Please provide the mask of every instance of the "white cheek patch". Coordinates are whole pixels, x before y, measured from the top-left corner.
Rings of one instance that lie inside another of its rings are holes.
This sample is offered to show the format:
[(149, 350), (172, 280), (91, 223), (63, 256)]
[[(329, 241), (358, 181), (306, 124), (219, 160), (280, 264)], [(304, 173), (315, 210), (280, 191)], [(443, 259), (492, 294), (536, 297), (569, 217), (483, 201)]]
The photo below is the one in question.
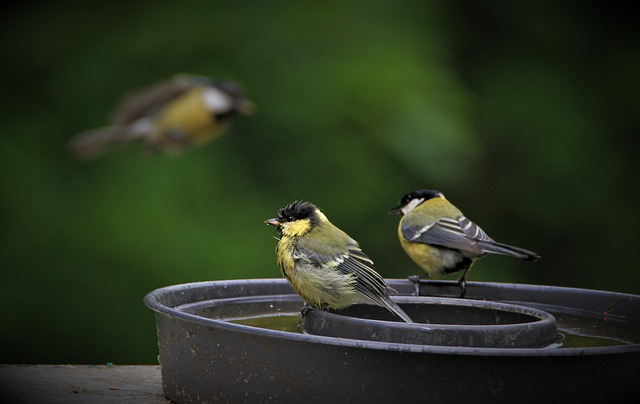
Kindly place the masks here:
[(416, 207), (421, 204), (424, 200), (423, 198), (419, 198), (417, 199), (412, 199), (408, 204), (401, 208), (403, 215), (407, 215), (410, 212)]
[(221, 91), (215, 88), (206, 88), (203, 93), (203, 97), (204, 103), (208, 110), (213, 111), (217, 113), (222, 113), (228, 111), (231, 107), (231, 103), (229, 97)]

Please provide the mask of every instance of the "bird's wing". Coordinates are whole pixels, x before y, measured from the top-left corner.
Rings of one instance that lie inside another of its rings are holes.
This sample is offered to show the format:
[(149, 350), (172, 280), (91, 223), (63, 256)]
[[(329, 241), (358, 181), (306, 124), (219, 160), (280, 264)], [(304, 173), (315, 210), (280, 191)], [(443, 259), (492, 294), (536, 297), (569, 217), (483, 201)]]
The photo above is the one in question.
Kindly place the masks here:
[(387, 294), (387, 287), (382, 276), (378, 274), (371, 259), (361, 250), (356, 243), (348, 245), (348, 253), (342, 263), (337, 266), (337, 270), (344, 273), (353, 273), (356, 277), (355, 289), (375, 302), (382, 305), (382, 300)]
[(494, 242), (482, 229), (464, 216), (460, 215), (455, 218), (443, 218), (424, 226), (402, 226), (402, 234), (408, 241), (440, 246), (447, 248), (454, 249), (475, 254), (484, 254), (483, 249), (477, 245), (478, 242), (489, 243)]
[(340, 264), (344, 259), (344, 257), (347, 253), (347, 249), (341, 244), (328, 242), (322, 239), (307, 237), (299, 238), (293, 253), (295, 259), (301, 260), (318, 267), (326, 267), (333, 268)]
[(197, 84), (195, 81), (187, 79), (189, 77), (178, 76), (177, 78), (167, 81), (133, 92), (125, 98), (120, 107), (114, 115), (113, 122), (116, 125), (126, 125), (155, 112), (171, 101), (183, 94)]
[(298, 248), (294, 254), (298, 259), (302, 259), (320, 268), (333, 268), (339, 272), (344, 274), (353, 276), (355, 280), (354, 289), (378, 304), (383, 305), (382, 301), (383, 297), (387, 295), (387, 287), (383, 279), (376, 271), (372, 260), (362, 251), (354, 240), (347, 240), (346, 245), (334, 246), (328, 246), (325, 242), (321, 245), (314, 245), (314, 248), (309, 248), (310, 246), (300, 240), (298, 244)]

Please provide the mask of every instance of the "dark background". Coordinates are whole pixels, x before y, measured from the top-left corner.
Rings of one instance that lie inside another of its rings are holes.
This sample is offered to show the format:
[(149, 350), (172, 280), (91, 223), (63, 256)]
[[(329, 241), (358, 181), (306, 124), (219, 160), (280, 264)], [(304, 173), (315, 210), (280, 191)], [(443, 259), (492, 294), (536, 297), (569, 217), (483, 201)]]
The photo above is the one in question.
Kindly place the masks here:
[[(157, 348), (153, 313), (141, 303), (146, 292), (177, 283), (225, 279), (281, 277), (274, 258), (275, 231), (262, 222), (295, 198), (303, 198), (319, 205), (333, 222), (359, 241), (385, 278), (401, 278), (421, 272), (401, 250), (396, 235), (397, 217), (386, 214), (404, 193), (421, 188), (437, 188), (496, 240), (534, 250), (544, 257), (535, 264), (492, 255), (479, 263), (470, 274), (471, 281), (519, 282), (640, 293), (640, 272), (637, 265), (639, 183), (640, 40), (636, 15), (618, 3), (586, 1), (413, 1), (409, 2), (58, 2), (54, 4), (22, 3), (5, 6), (0, 21), (2, 120), (0, 142), (0, 292), (2, 307), (1, 363), (156, 363)], [(66, 143), (73, 134), (105, 125), (124, 94), (183, 72), (236, 79), (258, 107), (254, 116), (238, 118), (226, 137), (176, 158), (146, 155), (133, 145), (83, 164), (69, 154)]]

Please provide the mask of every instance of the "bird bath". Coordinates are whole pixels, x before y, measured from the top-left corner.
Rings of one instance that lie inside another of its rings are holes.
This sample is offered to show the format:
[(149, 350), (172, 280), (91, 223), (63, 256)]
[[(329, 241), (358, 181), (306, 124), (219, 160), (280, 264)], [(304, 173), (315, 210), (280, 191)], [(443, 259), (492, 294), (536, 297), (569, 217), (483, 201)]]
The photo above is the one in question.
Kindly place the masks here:
[(456, 299), (460, 289), (455, 282), (431, 281), (420, 284), (420, 296), (413, 296), (414, 284), (406, 280), (386, 280), (399, 294), (393, 298), (417, 323), (413, 324), (399, 322), (381, 307), (357, 305), (337, 313), (312, 310), (302, 319), (300, 315), (301, 301), (284, 279), (255, 279), (192, 283), (159, 288), (145, 296), (145, 304), (155, 311), (164, 391), (166, 397), (177, 403), (187, 403), (219, 400), (225, 402), (318, 402), (452, 401), (491, 401), (538, 402), (542, 400), (607, 400), (626, 397), (635, 392), (635, 380), (640, 368), (640, 296), (592, 290), (532, 285), (468, 282), (466, 299)]

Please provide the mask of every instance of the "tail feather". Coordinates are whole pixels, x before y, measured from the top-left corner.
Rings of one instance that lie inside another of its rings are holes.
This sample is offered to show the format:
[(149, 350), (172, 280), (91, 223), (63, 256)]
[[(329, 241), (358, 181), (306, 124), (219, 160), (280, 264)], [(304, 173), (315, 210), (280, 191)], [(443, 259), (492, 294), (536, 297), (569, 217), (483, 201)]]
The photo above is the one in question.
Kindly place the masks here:
[(396, 315), (404, 320), (405, 322), (410, 323), (414, 323), (414, 322), (399, 306), (388, 297), (386, 299), (382, 299), (381, 301), (382, 305)]
[(120, 129), (114, 126), (111, 126), (103, 128), (81, 133), (71, 140), (70, 144), (70, 148), (73, 154), (78, 158), (82, 160), (90, 160), (118, 146), (129, 139), (127, 135)]
[(483, 252), (492, 253), (515, 257), (523, 260), (530, 261), (534, 261), (539, 260), (540, 256), (534, 252), (518, 247), (508, 245), (494, 242), (480, 242), (476, 245), (481, 248)]

